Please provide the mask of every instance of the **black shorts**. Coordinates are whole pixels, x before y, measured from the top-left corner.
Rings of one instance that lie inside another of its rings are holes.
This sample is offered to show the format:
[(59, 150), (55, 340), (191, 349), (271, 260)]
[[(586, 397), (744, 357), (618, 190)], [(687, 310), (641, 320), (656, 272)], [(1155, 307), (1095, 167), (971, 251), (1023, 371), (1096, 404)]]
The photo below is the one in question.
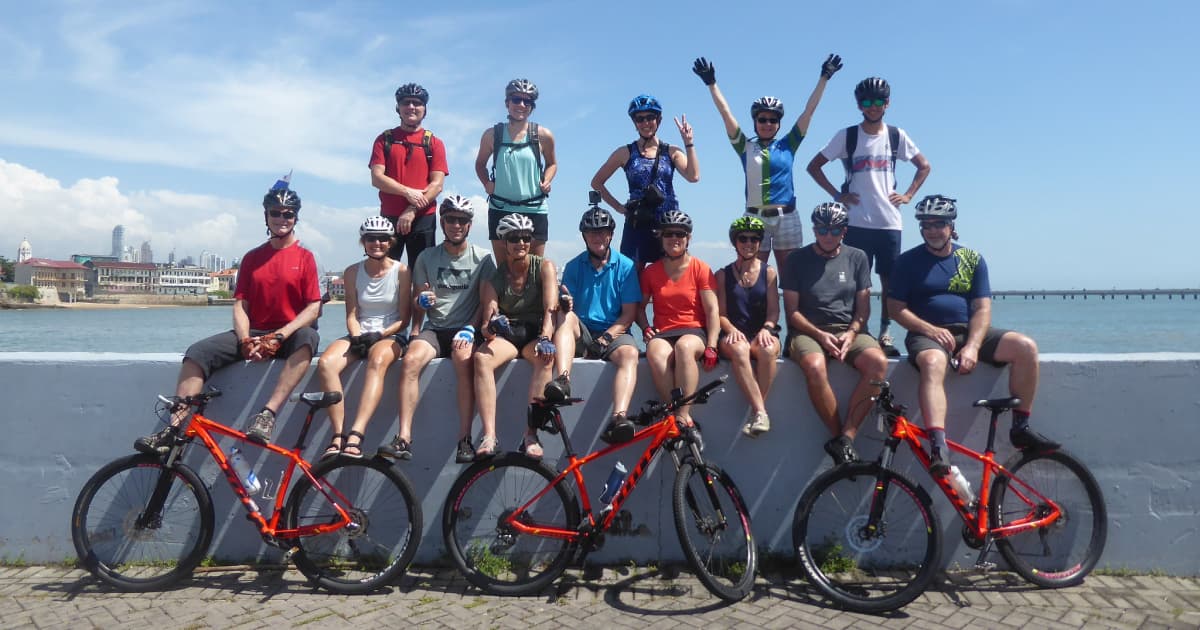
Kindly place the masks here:
[[(940, 350), (948, 356), (953, 356), (945, 348), (929, 337), (910, 332), (906, 335), (905, 344), (909, 363), (917, 368), (916, 358), (919, 353), (928, 350)], [(990, 364), (996, 367), (1004, 367), (1006, 363), (995, 360), (995, 354), (1001, 337), (1010, 330), (989, 327), (980, 346), (979, 355), (979, 360)], [(955, 352), (961, 349), (967, 334), (967, 324), (951, 324), (943, 326), (953, 334), (955, 339)]]
[(501, 240), (497, 234), (497, 229), (499, 222), (502, 218), (511, 214), (519, 214), (529, 218), (532, 222), (534, 227), (533, 234), (534, 239), (545, 243), (548, 239), (548, 217), (546, 213), (536, 213), (512, 212), (493, 209), (489, 209), (488, 216), (488, 229), (489, 239), (495, 241)]
[[(411, 225), (410, 233), (402, 236), (397, 230), (395, 234), (396, 240), (388, 252), (388, 256), (393, 259), (399, 261), (405, 250), (407, 250), (407, 266), (412, 269), (418, 256), (423, 250), (432, 246), (436, 243), (437, 216), (435, 212), (428, 215), (415, 218)], [(395, 228), (398, 217), (386, 217)]]
[(703, 345), (707, 345), (707, 336), (706, 331), (702, 328), (680, 328), (659, 332), (653, 339), (662, 339), (667, 342), (673, 347), (679, 339), (686, 335), (692, 335), (701, 339)]
[(592, 331), (580, 323), (581, 334), (577, 341), (575, 349), (575, 357), (580, 358), (609, 360), (613, 351), (622, 346), (632, 346), (636, 348), (636, 344), (631, 334), (625, 332), (614, 337), (601, 353), (597, 356), (588, 351), (588, 347), (592, 344), (593, 340), (603, 335), (607, 331), (603, 330)]
[(869, 264), (880, 277), (888, 277), (901, 250), (901, 230), (875, 229), (849, 226), (844, 239), (844, 244), (863, 250), (867, 255)]
[[(241, 354), (240, 340), (232, 329), (206, 338), (192, 344), (185, 353), (185, 360), (191, 360), (201, 368), (206, 380), (210, 377), (213, 371), (246, 359)], [(284, 341), (275, 358), (286, 358), (301, 348), (307, 346), (310, 353), (314, 355), (319, 344), (319, 334), (312, 327), (305, 327), (298, 330)], [(250, 336), (258, 336), (275, 332), (271, 330), (250, 330)]]
[[(437, 358), (444, 358), (449, 357), (453, 347), (453, 341), (459, 330), (447, 330), (425, 329), (418, 334), (412, 337), (411, 341), (423, 341), (433, 347)], [(478, 345), (480, 338), (478, 334), (476, 334), (473, 344)]]
[(531, 323), (523, 322), (518, 320), (510, 319), (509, 323), (513, 333), (512, 335), (504, 334), (497, 335), (513, 344), (519, 352), (529, 343), (541, 337), (542, 326), (541, 322)]

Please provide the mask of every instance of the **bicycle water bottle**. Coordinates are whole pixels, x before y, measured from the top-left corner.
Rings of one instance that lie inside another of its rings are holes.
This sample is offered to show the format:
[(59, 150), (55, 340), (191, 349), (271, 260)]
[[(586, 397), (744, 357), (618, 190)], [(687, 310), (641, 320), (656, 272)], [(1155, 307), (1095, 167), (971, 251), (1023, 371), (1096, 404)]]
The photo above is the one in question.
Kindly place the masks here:
[(258, 492), (261, 488), (261, 484), (238, 447), (231, 450), (230, 461), (238, 477), (248, 494), (252, 495)]
[(965, 477), (957, 466), (951, 466), (948, 481), (965, 504), (971, 504), (974, 500), (974, 496), (972, 492), (970, 483)]
[(605, 485), (605, 489), (599, 499), (600, 503), (604, 505), (608, 505), (612, 502), (623, 483), (627, 475), (627, 469), (619, 460), (615, 465)]

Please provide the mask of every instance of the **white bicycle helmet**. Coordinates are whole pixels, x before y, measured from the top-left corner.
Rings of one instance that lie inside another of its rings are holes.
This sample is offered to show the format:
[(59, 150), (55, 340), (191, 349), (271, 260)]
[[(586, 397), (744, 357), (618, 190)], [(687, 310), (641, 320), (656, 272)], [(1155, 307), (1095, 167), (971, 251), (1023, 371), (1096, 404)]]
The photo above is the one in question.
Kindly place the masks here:
[(532, 220), (528, 217), (522, 214), (512, 213), (501, 218), (496, 229), (496, 233), (499, 239), (505, 240), (511, 234), (525, 232), (532, 234), (534, 227)]
[(929, 195), (922, 199), (916, 206), (916, 218), (918, 221), (925, 220), (939, 220), (954, 221), (957, 216), (956, 200), (942, 195)]
[(450, 194), (445, 197), (441, 203), (440, 210), (443, 215), (448, 212), (455, 212), (464, 214), (473, 219), (474, 215), (473, 204), (469, 198), (456, 194)]
[(394, 230), (390, 221), (382, 216), (373, 216), (366, 219), (359, 228), (360, 238), (369, 234), (385, 234), (389, 236), (394, 235)]

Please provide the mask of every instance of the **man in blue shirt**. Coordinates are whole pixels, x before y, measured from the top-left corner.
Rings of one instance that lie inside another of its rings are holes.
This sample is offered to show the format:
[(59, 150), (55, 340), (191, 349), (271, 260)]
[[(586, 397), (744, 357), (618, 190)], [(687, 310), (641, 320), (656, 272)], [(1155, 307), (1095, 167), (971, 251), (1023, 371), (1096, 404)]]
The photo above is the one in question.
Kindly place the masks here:
[(955, 200), (939, 195), (930, 195), (917, 204), (916, 213), (924, 243), (902, 254), (896, 262), (888, 295), (888, 308), (893, 319), (909, 331), (905, 341), (909, 362), (920, 371), (919, 400), (931, 441), (931, 474), (941, 476), (949, 472), (949, 453), (945, 439), (946, 401), (944, 379), (948, 366), (961, 374), (969, 374), (980, 359), (998, 367), (1010, 365), (1009, 394), (1021, 400), (1014, 410), (1010, 441), (1018, 449), (1052, 450), (1061, 446), (1029, 428), (1029, 419), (1037, 387), (1039, 369), (1037, 344), (1021, 333), (991, 327), (991, 296), (986, 262), (977, 252), (953, 243), (957, 236), (953, 226), (957, 216)]
[(639, 352), (629, 331), (642, 296), (633, 260), (610, 248), (616, 225), (611, 213), (594, 205), (584, 213), (579, 225), (586, 247), (585, 251), (567, 263), (563, 268), (560, 307), (563, 317), (553, 339), (557, 347), (555, 372), (559, 375), (546, 385), (545, 397), (555, 402), (570, 397), (570, 371), (575, 357), (609, 360), (618, 368), (614, 380), (614, 412), (611, 424), (631, 427), (626, 416), (635, 386)]

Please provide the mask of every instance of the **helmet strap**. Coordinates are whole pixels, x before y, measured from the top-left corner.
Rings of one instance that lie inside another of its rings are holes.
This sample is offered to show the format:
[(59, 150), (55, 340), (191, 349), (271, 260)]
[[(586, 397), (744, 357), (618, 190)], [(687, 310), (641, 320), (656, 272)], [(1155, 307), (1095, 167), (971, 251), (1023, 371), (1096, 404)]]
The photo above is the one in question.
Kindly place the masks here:
[(814, 239), (813, 245), (819, 254), (826, 258), (832, 258), (837, 256), (840, 251), (841, 243), (831, 250), (826, 250), (820, 245), (819, 241)]

